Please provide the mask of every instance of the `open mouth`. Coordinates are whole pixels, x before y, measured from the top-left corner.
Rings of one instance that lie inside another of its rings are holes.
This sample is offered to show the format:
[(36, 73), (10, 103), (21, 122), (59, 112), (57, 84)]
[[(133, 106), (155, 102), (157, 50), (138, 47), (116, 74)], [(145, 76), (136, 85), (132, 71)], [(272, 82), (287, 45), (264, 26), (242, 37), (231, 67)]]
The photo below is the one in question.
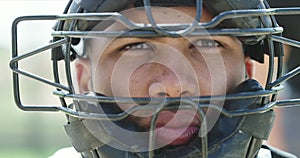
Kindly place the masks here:
[(183, 145), (189, 143), (193, 137), (195, 137), (198, 133), (200, 126), (200, 122), (195, 112), (190, 110), (179, 110), (175, 112), (173, 111), (166, 111), (168, 110), (160, 112), (160, 113), (157, 118), (156, 124), (156, 128), (155, 132), (154, 132), (157, 144), (160, 145), (167, 146), (165, 145), (176, 146)]

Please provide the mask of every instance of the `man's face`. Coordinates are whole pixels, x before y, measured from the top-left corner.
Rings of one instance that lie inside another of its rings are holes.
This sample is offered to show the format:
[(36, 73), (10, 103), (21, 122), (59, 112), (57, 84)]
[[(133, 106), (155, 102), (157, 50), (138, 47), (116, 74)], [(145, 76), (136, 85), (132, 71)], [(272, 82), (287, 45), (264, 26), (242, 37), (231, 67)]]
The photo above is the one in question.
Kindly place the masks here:
[[(222, 36), (208, 36), (200, 36), (173, 38), (169, 37), (141, 38), (99, 38), (91, 40), (87, 49), (90, 56), (87, 60), (79, 60), (76, 64), (79, 87), (80, 92), (93, 91), (107, 96), (128, 97), (179, 97), (204, 96), (225, 94), (229, 92), (241, 82), (245, 79), (246, 74), (245, 61), (242, 45), (236, 37)], [(201, 124), (195, 112), (191, 110), (180, 110), (176, 111), (164, 110), (158, 116), (156, 127), (158, 129), (156, 133), (157, 142), (161, 144), (181, 145), (190, 141), (197, 133)], [(196, 8), (192, 7), (174, 7), (170, 8), (153, 8), (152, 11), (157, 23), (191, 23), (195, 16)], [(144, 10), (140, 9), (131, 9), (124, 11), (124, 15), (136, 23), (148, 23)], [(145, 130), (149, 129), (151, 117), (137, 112), (130, 119)], [(112, 31), (125, 29), (126, 27), (117, 21), (105, 30)], [(211, 16), (205, 9), (200, 22), (206, 22), (211, 20)]]

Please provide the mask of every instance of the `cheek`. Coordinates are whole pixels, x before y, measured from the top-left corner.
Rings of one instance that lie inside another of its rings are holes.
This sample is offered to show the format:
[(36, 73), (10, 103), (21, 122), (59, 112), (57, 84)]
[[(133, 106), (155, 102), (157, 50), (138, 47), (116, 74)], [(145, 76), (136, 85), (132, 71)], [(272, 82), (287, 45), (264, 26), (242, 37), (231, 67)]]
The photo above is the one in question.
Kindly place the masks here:
[[(148, 77), (146, 76), (152, 71), (148, 71), (144, 69), (137, 69), (130, 77), (128, 87), (129, 93), (128, 91), (129, 96), (136, 97), (149, 97), (149, 92), (148, 94), (149, 88), (149, 82), (150, 82)], [(147, 71), (148, 73), (148, 74), (146, 73)]]
[(193, 64), (197, 72), (200, 72), (197, 74), (200, 84), (205, 85), (208, 90), (206, 90), (207, 94), (212, 95), (221, 95), (226, 93), (230, 91), (234, 88), (245, 79), (245, 65), (244, 58), (243, 54), (236, 50), (236, 51), (225, 52), (221, 52), (218, 54), (205, 54), (194, 56)]
[(107, 96), (113, 96), (113, 89), (112, 85), (116, 85), (114, 87), (120, 86), (121, 87), (120, 83), (122, 83), (124, 77), (121, 76), (123, 76), (122, 72), (123, 72), (118, 65), (118, 57), (112, 57), (108, 55), (104, 55), (99, 59), (100, 58), (95, 58), (92, 66), (92, 86), (96, 92), (100, 93)]
[(192, 58), (193, 63), (193, 67), (194, 67), (197, 74), (198, 83), (200, 83), (202, 95), (221, 95), (226, 93), (226, 89), (227, 81), (228, 80), (226, 67), (224, 59), (220, 54), (204, 54), (195, 56), (195, 54), (193, 60)]
[[(243, 56), (237, 56), (234, 58), (229, 58), (225, 64), (226, 68), (227, 84), (228, 90), (226, 91), (230, 91), (243, 81), (245, 80), (246, 70), (245, 64)], [(236, 60), (233, 60), (234, 59)]]
[[(113, 66), (108, 63), (104, 63), (100, 62), (94, 66), (93, 67), (92, 81), (92, 85), (95, 91), (104, 95), (111, 96), (112, 92), (111, 91), (110, 84), (111, 86), (111, 71)], [(106, 66), (103, 66), (104, 65)]]
[[(147, 81), (145, 79), (148, 72), (151, 72), (151, 69), (142, 69), (145, 70), (137, 73), (135, 72), (142, 63), (146, 62), (142, 60), (137, 60), (131, 59), (125, 56), (121, 57), (107, 58), (103, 58), (102, 62), (99, 63), (95, 72), (95, 89), (98, 91), (102, 91), (102, 94), (110, 96), (127, 97), (138, 97), (136, 94), (143, 96), (145, 96), (141, 94), (141, 89), (145, 89)], [(134, 94), (131, 94), (132, 92), (133, 90)]]

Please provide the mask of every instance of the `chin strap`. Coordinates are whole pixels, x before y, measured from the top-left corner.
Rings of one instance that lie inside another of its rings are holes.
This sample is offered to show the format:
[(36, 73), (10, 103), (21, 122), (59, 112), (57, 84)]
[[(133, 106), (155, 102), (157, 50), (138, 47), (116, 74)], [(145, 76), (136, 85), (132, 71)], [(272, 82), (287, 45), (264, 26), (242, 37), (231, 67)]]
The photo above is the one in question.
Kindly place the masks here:
[(275, 114), (273, 110), (271, 111), (269, 111), (262, 114), (255, 114), (247, 116), (244, 122), (243, 126), (241, 126), (241, 131), (252, 136), (251, 145), (250, 143), (248, 151), (247, 153), (247, 157), (251, 158), (255, 156), (258, 152), (262, 145), (263, 141), (268, 139), (270, 133), (274, 123), (275, 118)]
[[(83, 121), (85, 120), (80, 120), (76, 118), (72, 117), (70, 117), (70, 122), (66, 125), (65, 126), (65, 130), (67, 134), (71, 139), (72, 144), (75, 149), (79, 152), (90, 151), (98, 147), (105, 145), (105, 142), (102, 142), (98, 139), (91, 133), (89, 129), (87, 129)], [(103, 134), (103, 138), (107, 138), (106, 142), (107, 141), (111, 141), (108, 139), (110, 138), (105, 136), (103, 132), (104, 130), (101, 131), (99, 128), (103, 128), (100, 126), (97, 126), (97, 129), (98, 127), (100, 135), (101, 133)]]

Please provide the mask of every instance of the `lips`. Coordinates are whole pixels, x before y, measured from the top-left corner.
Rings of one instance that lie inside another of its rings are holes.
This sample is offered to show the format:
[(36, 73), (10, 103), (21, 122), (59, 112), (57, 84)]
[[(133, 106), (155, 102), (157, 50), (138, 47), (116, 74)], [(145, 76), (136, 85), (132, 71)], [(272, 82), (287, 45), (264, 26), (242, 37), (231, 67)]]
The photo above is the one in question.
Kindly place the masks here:
[(187, 144), (189, 142), (190, 142), (193, 137), (196, 136), (199, 130), (200, 124), (199, 120), (195, 112), (190, 110), (178, 110), (177, 112), (169, 111), (164, 111), (160, 112), (157, 118), (155, 134), (156, 142), (160, 145), (166, 146), (167, 145), (175, 146)]
[(164, 127), (158, 128), (155, 132), (156, 136), (156, 140), (159, 144), (164, 145), (168, 145), (175, 146), (187, 144), (198, 132), (199, 130), (199, 128), (194, 126), (189, 126), (185, 128), (174, 128)]

